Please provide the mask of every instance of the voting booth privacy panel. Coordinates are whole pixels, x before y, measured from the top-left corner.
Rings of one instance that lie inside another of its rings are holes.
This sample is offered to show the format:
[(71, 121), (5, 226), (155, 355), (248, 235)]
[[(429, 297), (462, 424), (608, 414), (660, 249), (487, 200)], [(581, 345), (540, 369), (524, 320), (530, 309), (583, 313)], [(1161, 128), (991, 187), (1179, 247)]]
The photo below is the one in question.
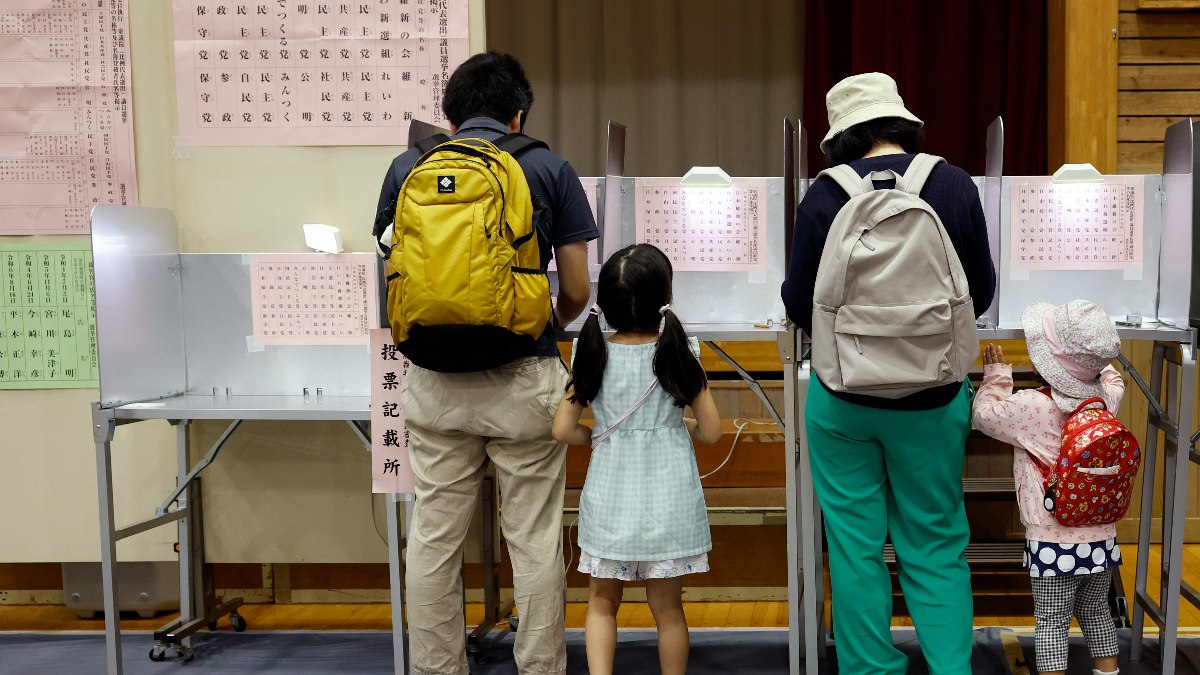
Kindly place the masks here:
[[(202, 498), (242, 500), (266, 484), (263, 476), (254, 477), (254, 484), (225, 491), (199, 489), (199, 476), (244, 421), (345, 421), (345, 432), (365, 450), (370, 446), (362, 423), (370, 418), (368, 332), (380, 321), (376, 309), (378, 259), (375, 254), (309, 255), (180, 254), (174, 215), (163, 209), (100, 205), (92, 212), (101, 393), (92, 413), (100, 512), (101, 560), (108, 672), (121, 672), (121, 644), (118, 612), (117, 541), (163, 526), (178, 526), (180, 617), (157, 631), (150, 658), (157, 660), (172, 649), (184, 660), (192, 658), (191, 633), (227, 615), (237, 631), (247, 626), (236, 610), (242, 600), (216, 598), (206, 569)], [(177, 487), (164, 497), (152, 516), (119, 527), (114, 515), (113, 439), (118, 426), (144, 420), (165, 420), (176, 426)], [(336, 516), (347, 495), (358, 493), (370, 502), (369, 463), (362, 452), (360, 480), (338, 482), (336, 475), (308, 490), (298, 509), (317, 509), (307, 536), (315, 539), (356, 530), (371, 548), (349, 552), (355, 562), (379, 556), (387, 548), (395, 616), (402, 616), (399, 502), (386, 501), (387, 539), (384, 543), (372, 519), (344, 523)], [(195, 420), (222, 420), (230, 423), (202, 458), (189, 453), (188, 423)], [(264, 532), (257, 555), (272, 556), (270, 541), (280, 533)], [(336, 463), (338, 449), (315, 447), (323, 459)], [(306, 458), (298, 452), (281, 460), (283, 469)], [(403, 655), (403, 629), (398, 630), (397, 654)], [(242, 518), (246, 528), (254, 529), (256, 518)]]
[[(151, 401), (180, 395), (219, 394), (220, 401), (230, 396), (300, 396), (305, 388), (332, 396), (368, 396), (367, 345), (260, 345), (255, 342), (251, 307), (250, 254), (180, 253), (174, 217), (167, 210), (97, 207), (92, 222), (99, 226), (93, 237), (101, 377), (100, 394), (102, 406)], [(351, 253), (370, 269), (373, 293), (376, 255)], [(317, 262), (323, 254), (306, 254)]]
[[(386, 548), (373, 527), (368, 481), (363, 500), (349, 505), (337, 491), (356, 492), (367, 478), (368, 457), (348, 428), (311, 426), (297, 436), (282, 421), (297, 413), (304, 419), (342, 419), (349, 409), (367, 411), (369, 375), (368, 344), (262, 344), (255, 336), (251, 275), (255, 264), (273, 257), (235, 253), (181, 253), (174, 216), (162, 209), (97, 210), (94, 242), (102, 406), (121, 406), (163, 420), (168, 409), (183, 408), (175, 415), (191, 419), (231, 419), (237, 414), (197, 411), (204, 408), (236, 410), (281, 405), (275, 397), (294, 397), (300, 408), (270, 416), (226, 441), (235, 450), (226, 462), (215, 463), (209, 471), (210, 558), (222, 562), (283, 562), (300, 559), (328, 562), (383, 562)], [(370, 253), (329, 256), (311, 253), (288, 257), (294, 262), (341, 260), (365, 272), (359, 300), (367, 298), (366, 286), (374, 289), (376, 256)], [(305, 523), (328, 523), (303, 540), (303, 552), (276, 526), (281, 518), (292, 519), (302, 514)], [(197, 444), (206, 446), (220, 436), (222, 427), (207, 423), (189, 428)], [(245, 520), (247, 509), (263, 517)], [(305, 470), (323, 464), (323, 471)]]

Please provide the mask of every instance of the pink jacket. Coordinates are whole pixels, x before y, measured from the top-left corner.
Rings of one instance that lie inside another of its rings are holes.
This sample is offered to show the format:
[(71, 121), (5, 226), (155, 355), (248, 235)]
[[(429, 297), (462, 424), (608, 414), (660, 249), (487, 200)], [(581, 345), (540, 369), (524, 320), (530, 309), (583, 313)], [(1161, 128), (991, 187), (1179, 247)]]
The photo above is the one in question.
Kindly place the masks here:
[[(1085, 543), (1105, 540), (1115, 536), (1115, 524), (1086, 527), (1066, 527), (1057, 524), (1043, 506), (1044, 490), (1043, 476), (1039, 467), (1052, 465), (1059, 456), (1062, 432), (1067, 415), (1058, 408), (1050, 397), (1034, 389), (1013, 392), (1012, 367), (1005, 364), (990, 364), (985, 366), (983, 382), (973, 401), (973, 427), (989, 436), (1014, 445), (1014, 474), (1021, 519), (1026, 529), (1026, 539), (1063, 544)], [(1110, 365), (1101, 372), (1100, 378), (1104, 388), (1106, 405), (1112, 412), (1117, 410), (1124, 393), (1124, 382), (1117, 370)]]

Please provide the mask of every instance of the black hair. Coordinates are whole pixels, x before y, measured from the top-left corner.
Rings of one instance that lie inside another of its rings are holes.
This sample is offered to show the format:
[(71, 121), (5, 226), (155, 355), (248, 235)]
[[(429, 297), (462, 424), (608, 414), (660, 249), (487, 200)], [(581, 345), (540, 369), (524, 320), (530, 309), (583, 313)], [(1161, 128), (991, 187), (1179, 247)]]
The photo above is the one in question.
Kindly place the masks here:
[[(659, 309), (671, 302), (673, 270), (670, 261), (661, 250), (651, 244), (635, 244), (615, 252), (602, 266), (598, 279), (597, 302), (609, 326), (618, 331), (658, 332), (662, 323), (653, 362), (653, 372), (662, 387), (679, 407), (691, 404), (708, 382), (697, 357), (689, 350), (688, 337), (675, 313), (669, 309), (661, 313)], [(596, 397), (600, 389), (607, 360), (607, 344), (600, 327), (598, 315), (591, 313), (581, 329), (574, 362), (572, 379), (568, 386), (574, 386), (574, 393), (570, 400), (586, 406)]]
[(471, 56), (453, 72), (447, 83), (442, 102), (442, 109), (448, 121), (456, 127), (472, 117), (488, 117), (507, 125), (519, 111), (524, 111), (521, 120), (522, 127), (533, 103), (533, 91), (520, 63), (512, 55), (491, 51)]
[(825, 154), (830, 167), (864, 157), (879, 141), (889, 141), (901, 146), (907, 153), (917, 153), (923, 137), (923, 129), (921, 124), (899, 117), (885, 117), (866, 121), (852, 126), (836, 135), (826, 143)]

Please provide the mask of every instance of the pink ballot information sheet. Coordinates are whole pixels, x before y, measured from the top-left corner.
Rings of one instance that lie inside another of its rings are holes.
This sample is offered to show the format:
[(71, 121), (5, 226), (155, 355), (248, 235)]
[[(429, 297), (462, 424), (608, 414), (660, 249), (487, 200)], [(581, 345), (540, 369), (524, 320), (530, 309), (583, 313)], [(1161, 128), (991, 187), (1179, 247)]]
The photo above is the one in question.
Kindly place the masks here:
[(678, 178), (638, 178), (636, 182), (636, 235), (638, 243), (650, 243), (663, 250), (671, 260), (675, 271), (752, 271), (764, 269), (767, 261), (759, 243), (765, 230), (767, 187), (766, 178), (734, 178), (728, 187), (684, 187)]
[(400, 404), (400, 387), (411, 364), (394, 346), (390, 329), (371, 329), (371, 366), (372, 493), (414, 494), (414, 478), (408, 457), (409, 435), (406, 429), (403, 410)]
[(129, 86), (129, 47), (127, 23), (127, 0), (5, 0), (0, 5), (0, 133), (0, 235), (88, 234), (90, 207), (99, 204), (137, 204), (132, 115)]
[(409, 122), (414, 118), (447, 127), (441, 108), (442, 94), (450, 73), (469, 56), (467, 0), (174, 0), (175, 53), (179, 134), (191, 146), (324, 145), (405, 145)]
[(1142, 266), (1143, 212), (1144, 179), (1139, 176), (1111, 175), (1096, 183), (1054, 183), (1050, 177), (1029, 178), (1013, 183), (1010, 210), (1011, 244), (1010, 265), (1011, 269), (1046, 270), (1097, 270), (1134, 268)]
[(375, 271), (372, 256), (345, 254), (261, 254), (251, 256), (250, 275), (254, 338), (259, 345), (367, 344), (370, 329), (377, 324)]

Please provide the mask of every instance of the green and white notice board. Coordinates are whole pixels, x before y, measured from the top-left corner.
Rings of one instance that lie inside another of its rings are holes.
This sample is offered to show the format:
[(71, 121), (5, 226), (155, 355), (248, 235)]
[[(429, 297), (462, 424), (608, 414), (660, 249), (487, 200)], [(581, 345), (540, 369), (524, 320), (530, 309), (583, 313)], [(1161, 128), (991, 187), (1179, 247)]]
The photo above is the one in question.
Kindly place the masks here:
[(91, 245), (87, 239), (74, 242), (57, 238), (51, 243), (0, 243), (0, 389), (98, 388), (98, 369), (96, 324)]

